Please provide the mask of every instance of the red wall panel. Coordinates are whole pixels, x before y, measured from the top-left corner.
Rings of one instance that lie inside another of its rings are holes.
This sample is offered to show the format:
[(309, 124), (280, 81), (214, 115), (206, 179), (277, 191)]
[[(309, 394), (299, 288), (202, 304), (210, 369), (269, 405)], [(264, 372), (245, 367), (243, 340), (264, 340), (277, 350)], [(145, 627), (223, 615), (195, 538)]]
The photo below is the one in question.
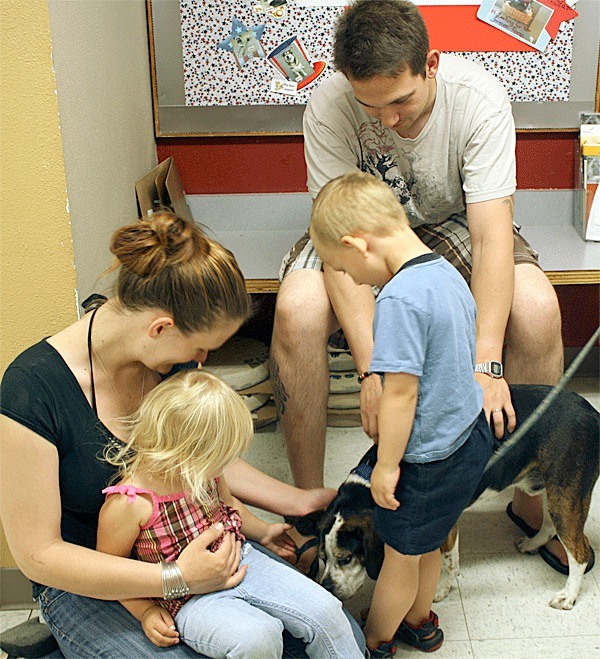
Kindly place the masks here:
[[(306, 191), (306, 170), (303, 154), (302, 136), (273, 137), (189, 138), (163, 138), (157, 140), (159, 162), (169, 156), (173, 156), (182, 178), (184, 188), (188, 194), (205, 194), (291, 192)], [(574, 187), (574, 166), (577, 135), (571, 132), (554, 133), (519, 133), (517, 137), (517, 184), (519, 189), (570, 189)]]
[(564, 132), (548, 133), (528, 132), (517, 134), (516, 156), (517, 160), (517, 188), (522, 189), (571, 189), (575, 187), (574, 175), (575, 169), (576, 146), (579, 134), (575, 132)]
[(586, 285), (561, 285), (555, 287), (561, 309), (563, 341), (567, 347), (584, 346), (600, 324), (600, 286), (593, 284)]
[(157, 140), (159, 162), (169, 156), (173, 156), (187, 194), (210, 194), (288, 192), (306, 191), (306, 169), (304, 161), (302, 136), (287, 136), (283, 137), (239, 138), (173, 138)]

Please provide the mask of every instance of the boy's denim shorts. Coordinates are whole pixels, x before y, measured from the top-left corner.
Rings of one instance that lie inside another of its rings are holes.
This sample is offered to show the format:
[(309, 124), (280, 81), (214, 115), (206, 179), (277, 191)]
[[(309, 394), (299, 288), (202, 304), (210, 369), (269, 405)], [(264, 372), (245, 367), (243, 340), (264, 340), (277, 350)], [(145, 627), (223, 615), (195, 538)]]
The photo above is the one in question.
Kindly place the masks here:
[(401, 462), (401, 472), (395, 495), (401, 506), (394, 511), (376, 506), (374, 514), (375, 528), (385, 543), (400, 553), (406, 555), (420, 555), (439, 549), (474, 493), (494, 447), (494, 440), (483, 409), (468, 439), (446, 459), (421, 464)]

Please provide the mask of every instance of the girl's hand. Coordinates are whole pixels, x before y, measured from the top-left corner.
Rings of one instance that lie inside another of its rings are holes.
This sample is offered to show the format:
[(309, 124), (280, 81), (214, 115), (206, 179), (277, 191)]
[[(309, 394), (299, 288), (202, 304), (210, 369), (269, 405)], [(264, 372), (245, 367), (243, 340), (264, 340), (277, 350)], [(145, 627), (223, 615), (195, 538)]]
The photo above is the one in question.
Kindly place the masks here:
[[(223, 533), (223, 525), (219, 523), (205, 531), (186, 546), (179, 556), (177, 561), (186, 582), (192, 594), (203, 594), (231, 588), (237, 586), (243, 579), (247, 570), (247, 566), (239, 567), (241, 556), (241, 542), (235, 538), (233, 533)], [(212, 545), (223, 534), (223, 541), (217, 550), (212, 553), (209, 549)]]
[(142, 627), (146, 635), (152, 643), (159, 647), (167, 647), (175, 645), (179, 643), (179, 634), (175, 627), (174, 620), (168, 611), (159, 605), (151, 605), (144, 613), (141, 620)]
[(376, 504), (383, 508), (395, 510), (401, 505), (395, 497), (395, 492), (400, 476), (400, 466), (393, 469), (386, 468), (377, 463), (371, 475), (371, 493)]
[(289, 560), (295, 556), (296, 544), (288, 534), (287, 531), (293, 528), (292, 525), (283, 523), (269, 524), (264, 535), (258, 540), (261, 544), (285, 560)]

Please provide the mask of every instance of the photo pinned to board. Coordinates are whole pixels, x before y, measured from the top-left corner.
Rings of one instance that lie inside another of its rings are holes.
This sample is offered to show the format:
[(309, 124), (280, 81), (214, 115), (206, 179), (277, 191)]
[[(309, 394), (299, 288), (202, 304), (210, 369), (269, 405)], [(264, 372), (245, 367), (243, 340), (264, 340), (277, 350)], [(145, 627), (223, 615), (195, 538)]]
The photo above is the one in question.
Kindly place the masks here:
[(542, 52), (546, 49), (551, 39), (555, 38), (560, 24), (564, 20), (574, 18), (578, 14), (563, 0), (483, 0), (477, 14), (479, 19)]
[[(316, 60), (312, 61), (310, 56), (297, 35), (287, 39), (280, 44), (267, 55), (267, 60), (285, 80), (296, 84), (298, 90), (305, 88), (316, 80), (325, 70), (327, 63), (323, 60)], [(292, 93), (281, 89), (276, 89), (277, 85), (271, 84), (271, 90), (281, 93)]]
[(262, 13), (271, 16), (277, 19), (281, 19), (284, 18), (286, 10), (287, 0), (255, 0), (254, 10), (258, 13)]
[(265, 50), (260, 40), (263, 34), (265, 28), (264, 24), (251, 27), (246, 26), (243, 22), (233, 16), (231, 27), (231, 32), (229, 36), (217, 45), (217, 49), (221, 49), (233, 53), (238, 68), (242, 69), (251, 58), (265, 58)]

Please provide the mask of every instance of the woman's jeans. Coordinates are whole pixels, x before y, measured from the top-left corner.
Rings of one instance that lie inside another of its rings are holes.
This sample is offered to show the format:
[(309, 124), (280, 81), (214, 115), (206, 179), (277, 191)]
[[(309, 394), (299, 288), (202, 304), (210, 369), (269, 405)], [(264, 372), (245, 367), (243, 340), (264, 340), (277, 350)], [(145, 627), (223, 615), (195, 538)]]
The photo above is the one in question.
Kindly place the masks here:
[[(197, 653), (183, 643), (167, 648), (158, 648), (147, 639), (139, 622), (118, 602), (88, 598), (47, 587), (38, 598), (42, 615), (56, 639), (63, 655), (70, 659), (93, 659), (97, 658), (116, 659), (140, 659), (164, 655), (174, 659), (182, 657), (199, 657)], [(306, 658), (305, 643), (284, 631), (284, 658), (289, 659)], [(344, 611), (361, 653), (365, 648), (364, 637), (356, 622)], [(258, 550), (274, 558), (290, 572), (305, 579), (302, 575), (269, 552), (257, 546)], [(227, 614), (229, 626), (236, 626), (236, 615)], [(322, 593), (329, 594), (317, 584), (309, 582)], [(295, 592), (290, 603), (295, 606), (296, 598)]]

